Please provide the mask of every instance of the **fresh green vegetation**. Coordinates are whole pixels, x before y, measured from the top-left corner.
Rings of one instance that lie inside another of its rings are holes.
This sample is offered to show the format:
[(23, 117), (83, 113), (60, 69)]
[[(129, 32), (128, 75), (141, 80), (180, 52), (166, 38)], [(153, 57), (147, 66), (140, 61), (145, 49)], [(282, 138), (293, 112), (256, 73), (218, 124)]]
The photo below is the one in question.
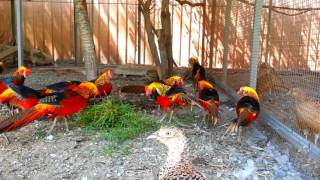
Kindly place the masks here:
[(109, 141), (109, 145), (104, 148), (104, 152), (110, 155), (114, 152), (119, 148), (126, 151), (122, 153), (126, 154), (129, 153), (128, 147), (127, 149), (120, 146), (126, 141), (134, 138), (145, 132), (157, 130), (159, 127), (159, 123), (155, 121), (149, 116), (140, 112), (135, 111), (135, 109), (132, 105), (126, 104), (113, 103), (109, 100), (105, 100), (88, 108), (83, 111), (77, 115), (77, 120), (75, 125), (84, 127), (89, 131), (98, 131), (101, 133), (101, 137)]

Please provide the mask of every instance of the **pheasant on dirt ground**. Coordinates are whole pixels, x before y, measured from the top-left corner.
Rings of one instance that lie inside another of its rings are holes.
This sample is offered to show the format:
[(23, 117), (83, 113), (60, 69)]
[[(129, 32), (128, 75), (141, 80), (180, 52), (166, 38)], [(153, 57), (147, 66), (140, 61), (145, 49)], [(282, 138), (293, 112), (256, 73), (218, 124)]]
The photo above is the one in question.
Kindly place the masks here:
[(168, 153), (166, 161), (164, 165), (160, 168), (158, 176), (159, 180), (183, 179), (186, 180), (206, 180), (206, 177), (194, 168), (188, 158), (188, 154), (187, 139), (181, 130), (176, 128), (167, 128), (163, 127), (156, 132), (149, 136), (147, 139), (155, 139), (166, 145), (168, 149)]
[(242, 141), (241, 140), (241, 137), (242, 127), (247, 127), (251, 125), (255, 120), (256, 122), (258, 115), (259, 117), (260, 109), (260, 104), (259, 97), (256, 91), (252, 88), (248, 86), (243, 86), (239, 89), (238, 94), (243, 97), (237, 102), (236, 109), (237, 116), (236, 118), (232, 120), (230, 125), (225, 132), (223, 136), (224, 137), (228, 132), (229, 134), (236, 133), (238, 134), (238, 142)]

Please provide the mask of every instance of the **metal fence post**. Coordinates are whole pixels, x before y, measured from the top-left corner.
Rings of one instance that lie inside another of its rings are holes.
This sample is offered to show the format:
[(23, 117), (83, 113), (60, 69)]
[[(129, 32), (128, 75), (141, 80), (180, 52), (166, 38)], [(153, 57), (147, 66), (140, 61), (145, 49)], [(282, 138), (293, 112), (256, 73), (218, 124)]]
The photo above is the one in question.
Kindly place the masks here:
[(250, 71), (250, 86), (255, 89), (256, 89), (257, 75), (259, 58), (260, 42), (260, 33), (261, 23), (260, 25), (261, 20), (261, 16), (263, 1), (261, 0), (255, 0), (254, 13), (253, 31), (252, 46), (251, 54)]
[(23, 43), (22, 26), (22, 13), (21, 9), (22, 5), (22, 0), (15, 0), (15, 5), (16, 11), (15, 9), (16, 17), (17, 33), (16, 32), (17, 38), (16, 36), (17, 40), (15, 41), (17, 41), (18, 59), (18, 67), (19, 67), (23, 65)]
[(229, 49), (229, 36), (231, 21), (231, 14), (232, 4), (232, 0), (227, 0), (227, 2), (225, 14), (225, 23), (223, 37), (223, 73), (222, 80), (225, 84), (227, 80), (228, 63)]
[(202, 37), (202, 53), (201, 57), (202, 59), (202, 63), (201, 61), (202, 66), (205, 66), (205, 30), (206, 14), (206, 0), (203, 0), (203, 20), (202, 24), (203, 22)]

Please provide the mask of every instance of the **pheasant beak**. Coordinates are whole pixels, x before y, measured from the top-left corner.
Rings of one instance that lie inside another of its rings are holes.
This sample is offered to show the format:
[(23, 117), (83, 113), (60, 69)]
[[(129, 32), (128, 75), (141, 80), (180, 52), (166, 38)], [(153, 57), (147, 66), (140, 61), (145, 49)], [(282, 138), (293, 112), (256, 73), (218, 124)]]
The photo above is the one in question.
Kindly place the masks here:
[(154, 133), (148, 136), (147, 139), (157, 139), (159, 136), (158, 132), (154, 132)]
[(147, 88), (145, 88), (145, 91), (146, 95), (151, 95), (152, 94), (152, 90)]
[(108, 77), (111, 78), (112, 78), (113, 74), (111, 70), (108, 70), (107, 73)]

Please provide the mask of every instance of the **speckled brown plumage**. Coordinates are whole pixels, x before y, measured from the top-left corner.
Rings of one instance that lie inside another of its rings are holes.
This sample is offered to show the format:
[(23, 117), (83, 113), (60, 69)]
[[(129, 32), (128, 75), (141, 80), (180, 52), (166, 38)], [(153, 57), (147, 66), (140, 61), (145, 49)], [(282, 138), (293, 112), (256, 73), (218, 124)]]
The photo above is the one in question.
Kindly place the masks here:
[(158, 175), (158, 180), (206, 180), (206, 177), (193, 167), (191, 163), (188, 158), (188, 152), (187, 141), (182, 131), (176, 128), (162, 128), (147, 138), (153, 138), (158, 140), (164, 144), (168, 147), (168, 153), (166, 161), (164, 165), (160, 169)]
[(206, 179), (199, 171), (195, 170), (191, 164), (177, 164), (179, 165), (162, 170), (166, 173), (160, 174), (159, 175), (159, 180), (206, 180)]
[(308, 134), (310, 133), (314, 135), (314, 144), (317, 144), (320, 134), (320, 104), (319, 99), (316, 99), (316, 98), (309, 95), (304, 91), (302, 89), (294, 88), (289, 91), (289, 95), (290, 94), (294, 97), (295, 101), (294, 111), (296, 115), (296, 126), (301, 130), (302, 130), (306, 138), (307, 138)]

